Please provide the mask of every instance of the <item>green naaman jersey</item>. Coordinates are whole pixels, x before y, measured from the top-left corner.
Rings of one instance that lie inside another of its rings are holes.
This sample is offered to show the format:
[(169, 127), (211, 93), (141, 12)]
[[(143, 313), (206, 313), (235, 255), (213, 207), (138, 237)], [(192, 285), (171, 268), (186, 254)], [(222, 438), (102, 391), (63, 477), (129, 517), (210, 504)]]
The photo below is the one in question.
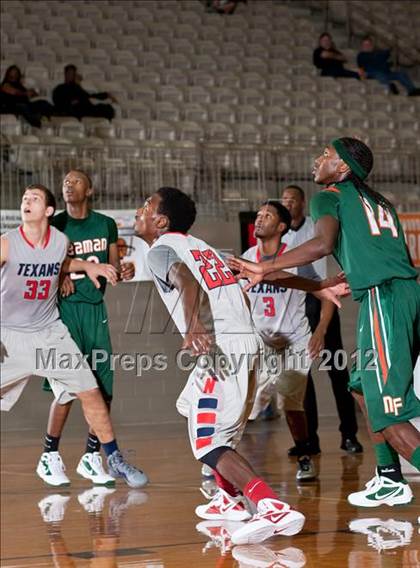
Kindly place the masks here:
[(330, 186), (321, 191), (312, 198), (310, 205), (310, 210), (313, 221), (317, 222), (321, 217), (331, 216), (339, 220), (339, 232), (334, 251), (334, 256), (345, 273), (355, 300), (361, 299), (366, 290), (394, 278), (407, 279), (417, 278), (417, 271), (411, 264), (402, 229), (395, 210), (386, 209), (377, 203), (364, 193), (360, 194), (351, 181), (345, 181)]
[[(107, 263), (109, 259), (109, 246), (117, 241), (118, 233), (115, 221), (109, 217), (91, 210), (86, 218), (80, 219), (73, 218), (65, 211), (57, 215), (52, 219), (51, 224), (68, 236), (70, 243), (69, 256), (79, 259), (99, 263)], [(106, 286), (105, 278), (100, 278), (101, 288), (97, 289), (89, 278), (83, 273), (71, 273), (71, 277), (75, 286), (75, 293), (60, 301), (98, 303), (102, 301)]]

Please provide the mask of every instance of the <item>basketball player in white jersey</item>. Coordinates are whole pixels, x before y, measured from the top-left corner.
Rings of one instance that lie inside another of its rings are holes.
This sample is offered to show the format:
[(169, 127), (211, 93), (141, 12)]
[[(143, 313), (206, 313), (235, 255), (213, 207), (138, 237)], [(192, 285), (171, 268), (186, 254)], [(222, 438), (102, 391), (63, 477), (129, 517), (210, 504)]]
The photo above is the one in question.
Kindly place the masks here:
[[(311, 344), (311, 331), (305, 313), (305, 292), (286, 288), (280, 284), (263, 282), (247, 291), (250, 300), (252, 317), (256, 328), (266, 345), (266, 364), (260, 374), (255, 403), (250, 418), (256, 418), (268, 403), (276, 392), (280, 392), (287, 422), (297, 450), (298, 466), (296, 477), (297, 481), (310, 481), (317, 477), (315, 466), (308, 453), (308, 427), (304, 407), (308, 373), (313, 359), (318, 353), (319, 348)], [(271, 260), (283, 254), (288, 247), (281, 239), (290, 228), (291, 218), (289, 211), (278, 201), (270, 200), (261, 205), (256, 217), (254, 234), (257, 239), (257, 244), (246, 251), (241, 257), (254, 262)], [(330, 320), (335, 304), (323, 299)], [(313, 268), (305, 274), (309, 279), (321, 280)]]
[(49, 225), (49, 219), (55, 212), (55, 198), (47, 188), (41, 185), (32, 185), (27, 187), (23, 195), (21, 207), (22, 225), (2, 236), (0, 256), (1, 272), (1, 410), (9, 410), (17, 400), (32, 374), (48, 378), (56, 398), (60, 403), (79, 398), (87, 422), (97, 434), (106, 452), (110, 473), (114, 478), (122, 476), (131, 487), (140, 487), (148, 482), (144, 473), (124, 461), (116, 442), (108, 410), (99, 390), (94, 375), (59, 317), (57, 298), (60, 277), (62, 273), (85, 272), (98, 289), (100, 285), (99, 277), (105, 277), (113, 286), (117, 280), (117, 272), (113, 266), (71, 259), (67, 255), (69, 244), (68, 238), (62, 233)]
[[(208, 367), (197, 364), (177, 402), (178, 411), (188, 418), (188, 427), (191, 445), (195, 458), (213, 469), (220, 490), (210, 503), (196, 508), (197, 515), (207, 520), (250, 521), (233, 532), (232, 543), (237, 544), (260, 542), (274, 535), (293, 535), (300, 531), (304, 523), (304, 516), (279, 499), (278, 495), (257, 475), (250, 465), (235, 449), (241, 436), (252, 405), (262, 344), (254, 330), (244, 296), (232, 273), (215, 250), (206, 243), (187, 233), (197, 217), (195, 205), (191, 198), (178, 189), (163, 187), (153, 194), (137, 212), (135, 230), (151, 246), (147, 261), (159, 293), (184, 338), (183, 347), (197, 355), (208, 354), (207, 360), (214, 363)], [(251, 518), (243, 495), (257, 506), (257, 514)], [(215, 365), (216, 355), (224, 356), (224, 367)], [(288, 282), (291, 286), (304, 280), (290, 275)], [(308, 281), (312, 289), (321, 289), (321, 283)]]

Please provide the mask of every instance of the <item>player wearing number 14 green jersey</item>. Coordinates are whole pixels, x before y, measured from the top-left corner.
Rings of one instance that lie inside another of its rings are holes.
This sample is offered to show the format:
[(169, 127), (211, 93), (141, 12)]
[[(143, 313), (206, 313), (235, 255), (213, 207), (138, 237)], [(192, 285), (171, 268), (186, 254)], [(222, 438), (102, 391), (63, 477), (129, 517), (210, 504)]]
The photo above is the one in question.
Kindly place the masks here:
[(364, 181), (372, 169), (373, 157), (369, 148), (360, 140), (349, 138), (340, 138), (332, 142), (315, 162), (313, 171), (315, 182), (325, 185), (324, 189), (313, 197), (310, 207), (315, 226), (315, 237), (309, 241), (278, 258), (275, 262), (252, 265), (236, 258), (231, 264), (254, 284), (277, 270), (307, 264), (332, 252), (346, 275), (354, 299), (361, 303), (357, 331), (357, 359), (351, 374), (350, 389), (367, 416), (378, 464), (376, 477), (363, 490), (349, 496), (350, 504), (372, 508), (382, 504), (392, 505), (409, 503), (413, 494), (401, 475), (398, 453), (420, 470), (420, 434), (408, 420), (420, 416), (420, 402), (414, 391), (413, 370), (419, 353), (420, 335), (420, 287), (417, 282), (417, 272), (413, 266), (405, 242), (403, 232), (394, 208), (384, 197), (370, 188)]
[[(62, 284), (59, 304), (60, 316), (83, 355), (87, 355), (87, 360), (93, 371), (104, 399), (109, 407), (112, 399), (113, 385), (113, 371), (110, 365), (112, 349), (106, 308), (104, 298), (106, 283), (104, 279), (100, 279), (100, 289), (95, 288), (84, 273), (72, 273)], [(63, 182), (63, 196), (67, 209), (53, 218), (51, 222), (56, 228), (66, 234), (70, 242), (69, 256), (94, 263), (110, 263), (121, 271), (122, 279), (130, 279), (133, 275), (133, 265), (120, 265), (117, 244), (118, 232), (114, 219), (89, 209), (89, 199), (92, 193), (92, 184), (90, 178), (84, 172), (73, 170), (66, 175)], [(58, 451), (60, 437), (72, 403), (58, 404), (54, 401), (51, 406), (50, 417), (44, 447), (44, 452), (38, 465), (37, 472), (42, 479), (52, 485), (68, 483)], [(99, 451), (100, 443), (94, 432), (90, 431), (85, 452), (80, 461), (76, 472), (97, 484), (113, 484), (113, 478), (104, 471)], [(50, 390), (49, 383), (44, 381), (44, 390)], [(100, 354), (94, 362), (93, 355), (95, 351)], [(46, 470), (45, 463), (51, 464)], [(49, 454), (47, 461), (44, 454)]]

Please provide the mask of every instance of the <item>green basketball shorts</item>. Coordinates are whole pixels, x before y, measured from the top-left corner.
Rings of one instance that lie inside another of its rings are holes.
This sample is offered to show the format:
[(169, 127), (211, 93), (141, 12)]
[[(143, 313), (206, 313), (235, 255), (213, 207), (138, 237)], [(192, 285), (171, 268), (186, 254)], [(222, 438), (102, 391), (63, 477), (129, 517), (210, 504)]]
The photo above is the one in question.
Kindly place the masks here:
[[(108, 321), (107, 311), (104, 301), (96, 304), (68, 302), (64, 301), (60, 303), (60, 315), (63, 322), (68, 328), (73, 339), (84, 356), (86, 354), (88, 363), (92, 368), (92, 352), (95, 350), (100, 350), (105, 352), (109, 355), (104, 362), (100, 361), (105, 357), (98, 357), (99, 361), (96, 364), (96, 368), (92, 369), (97, 381), (99, 387), (106, 401), (112, 400), (113, 384), (113, 371), (111, 368), (111, 359), (112, 349)], [(44, 390), (50, 391), (51, 389), (47, 380), (45, 380), (43, 386)]]
[(394, 279), (368, 290), (362, 300), (358, 319), (357, 338), (357, 355), (352, 369), (349, 388), (363, 394), (367, 408), (370, 423), (373, 431), (377, 432), (393, 424), (404, 422), (420, 416), (420, 401), (415, 395), (413, 381), (413, 372), (419, 352), (420, 324), (420, 287), (415, 280)]

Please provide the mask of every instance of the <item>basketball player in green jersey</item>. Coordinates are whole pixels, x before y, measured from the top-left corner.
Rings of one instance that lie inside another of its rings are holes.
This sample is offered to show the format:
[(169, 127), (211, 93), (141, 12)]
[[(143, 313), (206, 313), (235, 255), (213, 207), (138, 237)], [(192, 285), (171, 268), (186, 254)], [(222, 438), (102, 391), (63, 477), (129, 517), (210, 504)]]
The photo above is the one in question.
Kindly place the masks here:
[[(134, 275), (134, 266), (130, 263), (120, 264), (117, 245), (118, 233), (114, 219), (89, 209), (89, 199), (93, 192), (92, 183), (88, 175), (81, 171), (73, 170), (66, 175), (63, 182), (63, 196), (67, 209), (53, 218), (50, 223), (67, 235), (70, 241), (69, 256), (97, 263), (111, 263), (119, 272), (123, 280), (130, 280)], [(67, 326), (72, 337), (83, 354), (88, 356), (88, 362), (92, 368), (92, 352), (98, 349), (111, 356), (112, 351), (106, 307), (103, 298), (106, 284), (103, 280), (99, 289), (94, 287), (84, 273), (73, 273), (62, 282), (59, 306), (61, 318)], [(64, 465), (58, 452), (60, 437), (71, 408), (71, 401), (61, 405), (54, 401), (51, 406), (43, 453), (37, 468), (38, 475), (47, 483), (55, 486), (70, 482), (64, 472)], [(89, 431), (86, 450), (77, 467), (77, 473), (96, 484), (113, 484), (114, 480), (103, 468), (100, 452), (100, 442), (94, 432)], [(113, 372), (110, 366), (110, 357), (102, 362), (97, 361), (93, 371), (107, 406), (111, 405), (113, 386)], [(44, 381), (44, 390), (51, 390), (48, 381)], [(45, 453), (49, 453), (48, 460), (44, 459)]]
[(413, 371), (419, 351), (420, 325), (420, 287), (417, 282), (417, 273), (412, 265), (401, 226), (394, 208), (384, 197), (370, 188), (364, 181), (373, 167), (373, 154), (363, 142), (352, 138), (341, 138), (333, 141), (315, 162), (313, 172), (315, 182), (327, 186), (312, 198), (310, 209), (315, 225), (315, 237), (272, 262), (256, 264), (233, 258), (230, 267), (240, 271), (240, 277), (249, 277), (251, 286), (262, 280), (275, 278), (275, 270), (308, 264), (332, 252), (345, 273), (354, 299), (361, 303), (357, 331), (357, 351), (349, 387), (367, 417), (369, 430), (374, 444), (377, 461), (376, 475), (363, 490), (349, 495), (348, 499), (351, 504), (364, 507), (375, 507), (383, 504), (392, 505), (409, 503), (413, 498), (411, 490), (401, 475), (398, 453), (420, 470), (420, 432), (408, 421), (420, 415), (420, 402), (414, 391)]

